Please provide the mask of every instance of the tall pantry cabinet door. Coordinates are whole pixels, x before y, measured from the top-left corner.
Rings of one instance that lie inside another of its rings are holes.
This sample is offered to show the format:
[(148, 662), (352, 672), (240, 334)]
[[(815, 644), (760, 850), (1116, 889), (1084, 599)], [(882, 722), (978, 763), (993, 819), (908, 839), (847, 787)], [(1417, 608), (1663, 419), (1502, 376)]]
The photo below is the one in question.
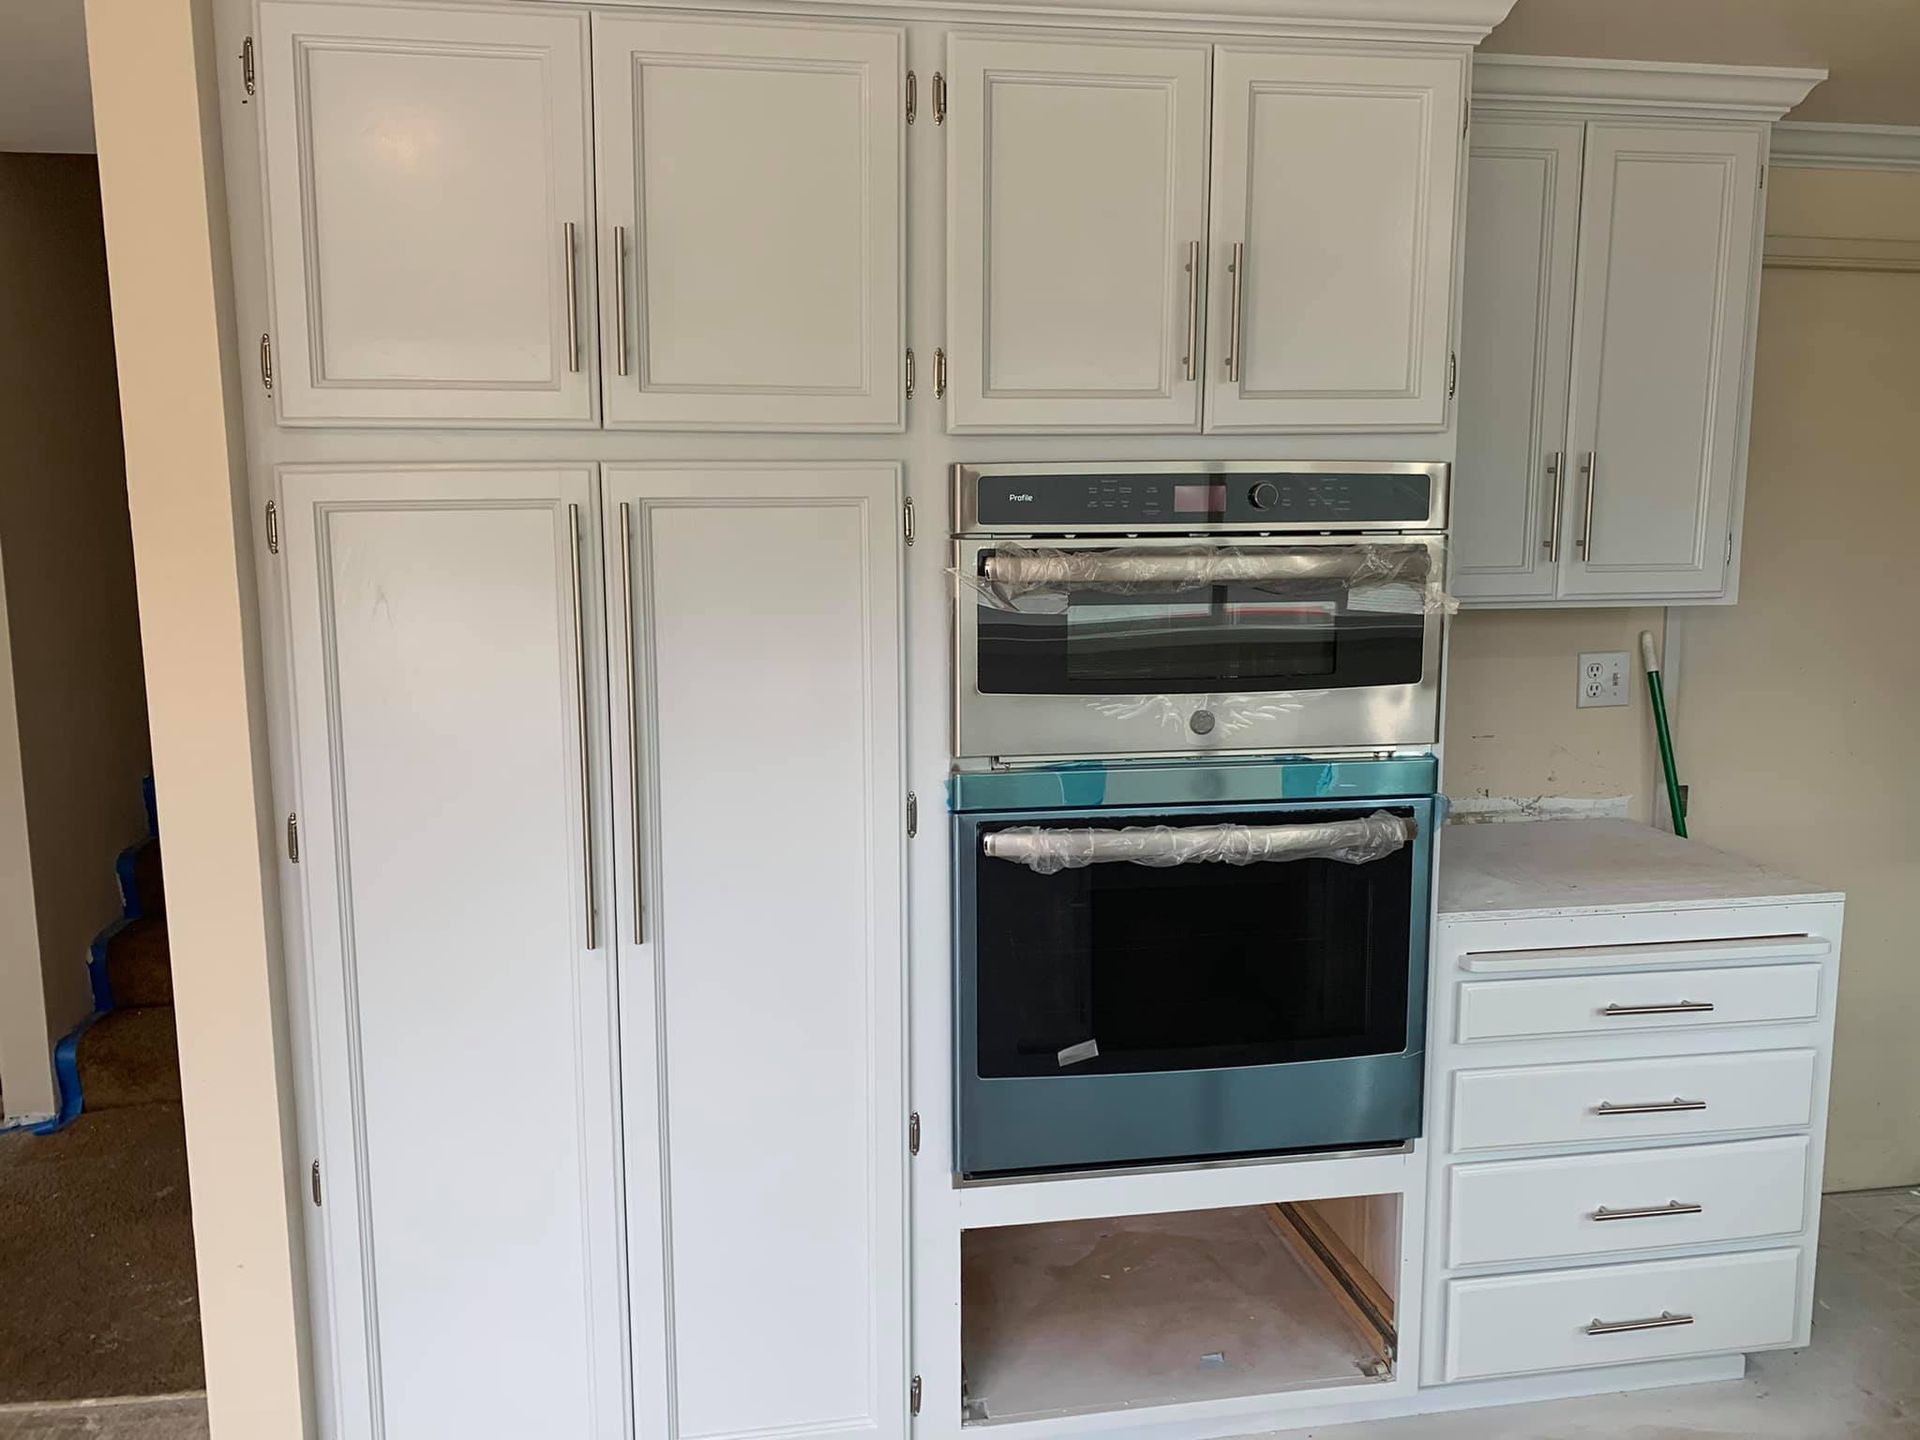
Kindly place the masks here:
[(1458, 451), (1452, 493), (1452, 589), (1463, 599), (1541, 599), (1555, 594), (1558, 558), (1564, 552), (1568, 489), (1566, 436), (1583, 131), (1581, 124), (1475, 123), (1471, 144), (1458, 407)]
[(260, 82), (273, 304), (271, 367), (279, 417), (288, 423), (348, 421), (439, 423), (592, 423), (597, 416), (586, 20), (580, 15), (264, 1), (260, 8)]
[(616, 779), (629, 1222), (639, 1434), (673, 1436), (903, 1437), (907, 1431), (904, 885), (899, 469), (893, 464), (772, 464), (750, 467), (607, 467), (609, 606), (614, 619), (614, 722), (623, 756)]
[(280, 475), (299, 781), (296, 877), (305, 914), (303, 998), (313, 1026), (323, 1261), (312, 1268), (330, 1436), (532, 1435), (609, 1440), (627, 1433), (613, 935), (601, 894), (607, 811), (597, 526), (588, 469), (288, 469)]
[(992, 38), (956, 34), (948, 45), (948, 291), (951, 430), (1062, 428), (1196, 430), (1199, 424), (1205, 253), (1209, 47), (1132, 41)]
[(797, 20), (774, 23), (596, 14), (593, 19), (598, 182), (601, 214), (607, 421), (614, 426), (731, 430), (899, 430), (904, 417), (902, 299), (904, 33), (900, 28)]
[(1752, 317), (1761, 135), (1758, 128), (1696, 129), (1595, 125), (1588, 127), (1572, 388), (1571, 447), (1578, 461), (1567, 495), (1578, 498), (1573, 553), (1562, 570), (1562, 595), (1583, 597), (1712, 596), (1724, 590)]
[(1467, 57), (1417, 57), (1316, 52), (1278, 52), (1222, 46), (1216, 50), (1211, 186), (1212, 316), (1206, 404), (1208, 430), (1441, 430), (1447, 417), (1455, 221)]

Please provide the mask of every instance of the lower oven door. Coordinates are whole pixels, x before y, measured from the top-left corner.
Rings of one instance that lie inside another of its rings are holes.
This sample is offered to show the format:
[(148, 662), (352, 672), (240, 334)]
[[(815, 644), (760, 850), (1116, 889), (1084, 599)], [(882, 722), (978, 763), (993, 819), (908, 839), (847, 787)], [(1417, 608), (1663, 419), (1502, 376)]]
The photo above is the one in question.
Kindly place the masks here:
[(1363, 748), (1432, 744), (1437, 735), (1443, 546), (1438, 536), (1393, 535), (1236, 540), (1220, 546), (1167, 538), (1124, 542), (961, 540), (956, 547), (955, 754), (963, 758)]
[[(964, 814), (955, 818), (957, 1169), (971, 1175), (1348, 1147), (1404, 1141), (1419, 1135), (1421, 1119), (1432, 799), (1424, 797), (1264, 808), (1105, 809), (1073, 812)], [(1413, 838), (1386, 854), (1357, 863), (1333, 858), (1189, 859), (1181, 863), (1087, 860), (1087, 850), (1113, 850), (1113, 831), (1169, 826), (1158, 847), (1207, 855), (1217, 848), (1181, 836), (1219, 826), (1294, 827), (1353, 820), (1379, 812), (1407, 820)], [(1035, 828), (1077, 852), (1066, 869), (988, 854), (989, 849), (1032, 854)]]

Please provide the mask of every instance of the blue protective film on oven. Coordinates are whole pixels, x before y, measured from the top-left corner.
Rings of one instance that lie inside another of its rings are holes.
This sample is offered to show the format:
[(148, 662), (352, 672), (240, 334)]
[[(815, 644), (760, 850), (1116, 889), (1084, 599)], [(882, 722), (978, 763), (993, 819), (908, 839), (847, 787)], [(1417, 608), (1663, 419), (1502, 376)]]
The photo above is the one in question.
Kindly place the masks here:
[(955, 813), (992, 810), (1076, 809), (1165, 804), (1210, 804), (1431, 795), (1437, 788), (1437, 760), (1430, 755), (1369, 760), (1320, 760), (1305, 758), (1218, 761), (1174, 760), (1122, 762), (1085, 761), (1026, 768), (954, 774), (948, 785), (949, 809)]

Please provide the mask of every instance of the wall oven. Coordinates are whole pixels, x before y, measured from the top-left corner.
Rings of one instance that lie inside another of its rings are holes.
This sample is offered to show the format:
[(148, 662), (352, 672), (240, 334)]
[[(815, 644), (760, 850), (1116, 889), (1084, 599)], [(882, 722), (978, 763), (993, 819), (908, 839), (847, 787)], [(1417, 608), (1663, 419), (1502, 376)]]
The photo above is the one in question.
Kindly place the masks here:
[(964, 772), (954, 776), (956, 1169), (975, 1176), (1406, 1142), (1420, 1132), (1430, 868), (1436, 761), (1420, 756), (1372, 760), (1121, 761)]
[(1159, 462), (1139, 465), (1068, 464), (959, 466), (954, 473), (956, 757), (966, 762), (1069, 756), (1425, 746), (1436, 740), (1447, 465), (1255, 462)]

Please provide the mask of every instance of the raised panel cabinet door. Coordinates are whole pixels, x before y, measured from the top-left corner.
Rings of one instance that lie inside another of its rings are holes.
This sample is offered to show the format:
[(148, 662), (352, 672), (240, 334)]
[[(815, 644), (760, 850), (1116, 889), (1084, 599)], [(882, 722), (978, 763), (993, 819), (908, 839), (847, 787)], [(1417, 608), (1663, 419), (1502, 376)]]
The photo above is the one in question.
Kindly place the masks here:
[(948, 287), (949, 418), (951, 430), (1073, 429), (1191, 431), (1199, 428), (1204, 306), (1209, 47), (1110, 39), (1024, 39), (957, 34), (948, 41)]
[(1560, 575), (1563, 596), (1708, 598), (1724, 591), (1749, 350), (1761, 141), (1758, 128), (1696, 129), (1591, 125), (1587, 134), (1572, 389), (1570, 496), (1580, 501), (1572, 551)]
[(904, 420), (902, 299), (904, 31), (896, 27), (797, 20), (779, 23), (595, 14), (593, 38), (602, 254), (607, 422), (611, 426), (730, 430), (899, 430)]
[(638, 1434), (728, 1440), (779, 1435), (897, 1440), (908, 1432), (903, 766), (901, 731), (900, 471), (894, 464), (607, 467), (609, 608), (614, 620), (614, 697), (623, 1045)]
[(260, 80), (273, 309), (271, 358), (277, 414), (286, 423), (363, 422), (591, 424), (597, 416), (586, 20), (582, 15), (264, 1), (260, 8)]
[(1459, 350), (1458, 447), (1451, 496), (1452, 590), (1465, 601), (1534, 600), (1554, 595), (1567, 514), (1566, 436), (1583, 127), (1578, 124), (1475, 123), (1472, 131), (1465, 240), (1465, 274)]
[(1447, 419), (1454, 244), (1466, 60), (1456, 56), (1421, 57), (1315, 52), (1291, 53), (1225, 46), (1216, 49), (1211, 184), (1212, 318), (1206, 388), (1207, 430), (1439, 430)]
[(320, 1251), (311, 1270), (325, 1433), (359, 1440), (450, 1435), (531, 1435), (608, 1440), (628, 1435), (614, 954), (605, 891), (604, 669), (592, 476), (587, 468), (290, 468), (279, 474), (298, 780), (297, 863), (286, 871), (305, 915), (295, 976), (310, 1023)]

